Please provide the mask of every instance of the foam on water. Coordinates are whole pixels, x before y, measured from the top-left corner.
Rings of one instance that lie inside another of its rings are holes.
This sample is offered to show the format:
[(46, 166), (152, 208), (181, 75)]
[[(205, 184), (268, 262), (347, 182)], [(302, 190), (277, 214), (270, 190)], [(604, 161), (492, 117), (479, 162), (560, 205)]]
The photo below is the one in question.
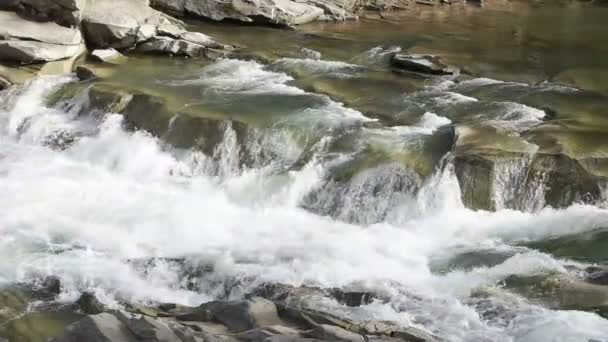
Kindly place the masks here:
[[(206, 175), (192, 176), (190, 159), (166, 152), (155, 138), (140, 132), (127, 132), (122, 128), (120, 115), (107, 114), (95, 131), (85, 135), (63, 150), (52, 149), (39, 143), (49, 132), (36, 129), (48, 121), (50, 130), (54, 129), (54, 115), (65, 116), (65, 122), (58, 126), (77, 129), (84, 118), (70, 117), (68, 113), (54, 112), (43, 104), (43, 95), (63, 80), (41, 79), (30, 84), (0, 115), (0, 194), (0, 208), (0, 273), (4, 282), (29, 281), (42, 275), (59, 275), (64, 287), (64, 299), (73, 299), (79, 291), (91, 290), (109, 304), (119, 299), (197, 304), (210, 298), (231, 278), (247, 289), (264, 281), (332, 287), (356, 284), (390, 294), (390, 302), (360, 307), (356, 315), (361, 318), (378, 318), (414, 323), (447, 336), (454, 341), (495, 341), (572, 340), (576, 337), (608, 339), (608, 322), (592, 314), (549, 310), (517, 297), (503, 303), (506, 311), (519, 313), (504, 326), (498, 321), (486, 321), (466, 302), (468, 294), (479, 286), (491, 285), (509, 274), (530, 274), (546, 268), (562, 273), (562, 261), (541, 253), (530, 253), (512, 257), (494, 268), (459, 274), (438, 275), (431, 272), (428, 261), (435, 255), (456, 246), (475, 246), (485, 243), (508, 246), (519, 241), (535, 240), (593, 230), (608, 225), (608, 210), (579, 204), (563, 210), (544, 209), (535, 214), (503, 209), (497, 212), (471, 211), (462, 206), (459, 189), (449, 159), (410, 199), (399, 201), (399, 216), (389, 221), (366, 226), (344, 223), (303, 210), (297, 205), (302, 195), (314, 187), (325, 166), (315, 160), (287, 176), (291, 179), (278, 185), (278, 192), (260, 193), (250, 199), (264, 204), (256, 206), (234, 200), (240, 192), (247, 202), (247, 193), (271, 186), (247, 187), (249, 174), (239, 174), (221, 184)], [(213, 266), (213, 275), (200, 281), (199, 291), (186, 289), (180, 270), (169, 264), (156, 264), (143, 272), (129, 260), (185, 256)], [(230, 80), (221, 87), (242, 92), (267, 90), (254, 76), (250, 86), (242, 87)], [(421, 126), (429, 130), (449, 122), (445, 119), (428, 113), (421, 121)], [(199, 82), (220, 82), (212, 76)], [(263, 200), (283, 192), (278, 200)], [(25, 118), (33, 124), (23, 125)]]
[(198, 77), (193, 79), (175, 80), (168, 82), (169, 85), (179, 86), (190, 85), (201, 85), (220, 92), (236, 92), (254, 94), (270, 93), (288, 95), (300, 95), (306, 92), (296, 87), (286, 84), (294, 79), (293, 78), (281, 72), (274, 72), (266, 70), (263, 65), (254, 61), (245, 61), (233, 59), (223, 59), (215, 63), (204, 67)]
[(330, 74), (334, 73), (339, 74), (353, 74), (362, 71), (364, 68), (358, 65), (348, 63), (339, 61), (329, 61), (317, 59), (305, 58), (280, 58), (272, 64), (272, 67), (282, 71), (300, 73), (309, 75), (314, 74)]

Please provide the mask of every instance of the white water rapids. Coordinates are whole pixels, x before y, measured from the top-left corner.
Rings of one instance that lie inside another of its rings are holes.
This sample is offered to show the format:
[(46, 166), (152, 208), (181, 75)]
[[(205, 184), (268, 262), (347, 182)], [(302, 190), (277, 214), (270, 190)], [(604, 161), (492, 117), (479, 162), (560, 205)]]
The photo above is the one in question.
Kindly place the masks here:
[[(383, 319), (415, 324), (448, 337), (452, 341), (608, 341), (608, 321), (590, 312), (550, 310), (494, 286), (508, 275), (532, 275), (550, 272), (567, 273), (565, 266), (574, 263), (513, 244), (520, 241), (538, 240), (607, 227), (608, 211), (594, 206), (577, 205), (561, 210), (547, 208), (534, 213), (506, 210), (491, 212), (467, 210), (461, 202), (458, 183), (449, 165), (424, 181), (416, 195), (401, 197), (392, 220), (366, 226), (350, 224), (311, 213), (297, 206), (304, 195), (316, 187), (326, 171), (324, 163), (314, 159), (299, 170), (290, 172), (279, 182), (268, 181), (266, 173), (254, 170), (229, 174), (220, 179), (199, 172), (190, 152), (167, 151), (158, 140), (142, 132), (124, 131), (121, 115), (109, 113), (101, 120), (45, 106), (45, 95), (72, 79), (47, 77), (35, 80), (20, 90), (2, 94), (0, 119), (0, 283), (28, 281), (47, 275), (59, 275), (63, 286), (62, 300), (73, 300), (83, 291), (93, 291), (101, 300), (111, 305), (122, 299), (144, 302), (171, 302), (196, 305), (214, 298), (226, 282), (239, 283), (245, 290), (263, 282), (369, 289), (390, 295), (390, 303), (377, 302), (349, 310), (329, 300), (319, 304), (359, 319)], [(465, 250), (494, 249), (513, 254), (499, 265), (437, 274), (431, 272), (429, 261)], [(199, 290), (187, 289), (180, 271), (172, 264), (159, 262), (142, 272), (129, 260), (151, 258), (187, 257), (194, 262), (214, 266), (208, 280), (202, 278)], [(467, 303), (470, 293), (482, 287), (492, 292), (492, 303), (513, 317), (486, 321)], [(45, 142), (57, 132), (80, 133), (84, 136), (63, 150), (49, 148)], [(260, 69), (253, 69), (255, 82), (267, 82), (255, 90), (272, 91), (277, 79)], [(432, 130), (429, 124), (450, 122), (429, 113), (414, 132)], [(293, 89), (283, 86), (279, 92)], [(407, 129), (396, 130), (402, 135)]]

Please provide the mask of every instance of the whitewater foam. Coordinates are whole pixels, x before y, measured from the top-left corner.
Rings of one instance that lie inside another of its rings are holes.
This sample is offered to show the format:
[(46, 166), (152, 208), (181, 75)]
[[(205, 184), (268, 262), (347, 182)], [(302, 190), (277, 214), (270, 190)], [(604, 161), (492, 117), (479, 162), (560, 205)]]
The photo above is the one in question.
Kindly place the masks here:
[[(608, 323), (592, 314), (545, 309), (519, 298), (508, 303), (508, 310), (519, 313), (507, 326), (485, 321), (466, 302), (466, 294), (479, 286), (489, 285), (510, 274), (530, 274), (544, 268), (563, 273), (562, 261), (541, 253), (530, 253), (513, 257), (494, 268), (469, 272), (466, 277), (453, 273), (446, 276), (433, 274), (429, 266), (432, 256), (456, 246), (475, 246), (485, 243), (508, 246), (520, 241), (536, 240), (594, 230), (608, 225), (608, 211), (594, 206), (577, 205), (561, 210), (547, 208), (534, 213), (506, 210), (494, 212), (474, 211), (464, 208), (449, 157), (410, 201), (399, 201), (399, 216), (385, 222), (364, 226), (346, 223), (311, 213), (297, 206), (303, 194), (313, 188), (324, 169), (323, 163), (314, 162), (287, 175), (293, 178), (277, 187), (284, 195), (277, 196), (277, 192), (255, 194), (250, 201), (261, 201), (263, 205), (254, 205), (234, 200), (238, 195), (261, 189), (231, 182), (231, 177), (246, 183), (248, 175), (226, 175), (228, 182), (220, 183), (204, 175), (191, 176), (179, 171), (189, 167), (187, 159), (164, 150), (158, 140), (144, 133), (124, 131), (120, 115), (108, 113), (99, 125), (97, 131), (79, 139), (63, 150), (52, 149), (40, 144), (36, 136), (47, 135), (33, 125), (15, 125), (27, 108), (27, 121), (53, 122), (43, 100), (45, 94), (61, 82), (31, 83), (10, 110), (1, 112), (0, 161), (0, 193), (9, 195), (0, 196), (0, 272), (6, 282), (29, 281), (45, 275), (58, 275), (62, 280), (64, 300), (72, 299), (82, 291), (94, 291), (102, 301), (116, 304), (120, 298), (138, 302), (160, 301), (195, 305), (213, 298), (229, 279), (237, 279), (243, 292), (263, 282), (275, 282), (340, 287), (356, 283), (365, 289), (378, 290), (391, 294), (390, 302), (361, 307), (358, 318), (382, 312), (381, 317), (400, 322), (411, 322), (448, 336), (455, 341), (525, 341), (580, 337), (601, 339), (608, 337)], [(158, 263), (143, 270), (133, 265), (132, 259), (182, 257), (212, 265), (213, 274), (200, 281), (198, 290), (185, 288), (180, 268), (170, 263)], [(432, 129), (448, 123), (447, 119), (429, 113), (420, 123), (421, 128)], [(75, 125), (83, 119), (65, 113), (67, 122)]]

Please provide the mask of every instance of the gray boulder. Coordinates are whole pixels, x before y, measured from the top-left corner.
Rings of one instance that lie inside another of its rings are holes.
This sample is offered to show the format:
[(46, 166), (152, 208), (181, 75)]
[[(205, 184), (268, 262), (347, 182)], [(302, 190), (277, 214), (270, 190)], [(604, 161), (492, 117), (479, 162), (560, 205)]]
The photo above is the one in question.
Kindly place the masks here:
[(113, 311), (94, 315), (90, 315), (68, 326), (62, 335), (49, 341), (52, 342), (135, 342), (139, 341), (156, 342), (202, 342), (208, 339), (203, 339), (203, 335), (189, 328), (168, 320), (154, 318), (143, 315), (137, 315), (122, 311)]
[(115, 316), (109, 313), (100, 313), (102, 314), (88, 316), (75, 323), (68, 326), (63, 335), (50, 340), (50, 342), (79, 342), (83, 341), (94, 342), (106, 342), (111, 341), (134, 342), (138, 340), (133, 336), (122, 322)]
[(84, 43), (79, 30), (63, 27), (51, 22), (42, 23), (25, 20), (13, 12), (0, 11), (0, 60), (22, 63), (47, 62), (69, 58), (81, 54), (84, 50)]
[(13, 5), (16, 11), (21, 14), (37, 21), (53, 21), (60, 25), (68, 27), (76, 26), (80, 23), (81, 11), (86, 0), (16, 0)]
[(366, 342), (365, 338), (361, 335), (344, 329), (336, 326), (329, 325), (323, 324), (319, 324), (316, 328), (311, 330), (308, 335), (322, 340), (331, 341), (358, 342)]
[(126, 58), (121, 53), (114, 49), (110, 48), (111, 49), (101, 49), (95, 50), (90, 54), (90, 58), (98, 62), (111, 63), (118, 63), (124, 60)]
[(113, 48), (120, 49), (132, 47), (141, 42), (146, 41), (152, 38), (156, 35), (156, 28), (162, 24), (169, 25), (174, 23), (171, 18), (149, 7), (145, 0), (107, 0), (101, 1), (91, 0), (87, 0), (82, 17), (82, 28), (88, 44), (94, 48)]
[(250, 299), (242, 301), (216, 301), (203, 304), (195, 309), (191, 312), (177, 316), (178, 319), (184, 321), (215, 321), (220, 322), (226, 326), (229, 330), (236, 332), (244, 332), (255, 328), (276, 325), (280, 325), (281, 321), (278, 316), (277, 309), (274, 303), (261, 297), (255, 297)]
[(151, 6), (171, 14), (180, 16), (189, 15), (219, 21), (226, 19), (230, 19), (250, 23), (269, 24), (289, 26), (307, 23), (319, 19), (324, 13), (323, 9), (305, 2), (299, 2), (288, 0), (255, 0), (251, 1), (239, 0), (218, 1), (212, 0), (151, 0)]
[(438, 75), (451, 75), (456, 74), (460, 71), (457, 68), (446, 65), (441, 61), (439, 57), (433, 55), (417, 54), (395, 54), (391, 59), (391, 65), (397, 68), (409, 71)]

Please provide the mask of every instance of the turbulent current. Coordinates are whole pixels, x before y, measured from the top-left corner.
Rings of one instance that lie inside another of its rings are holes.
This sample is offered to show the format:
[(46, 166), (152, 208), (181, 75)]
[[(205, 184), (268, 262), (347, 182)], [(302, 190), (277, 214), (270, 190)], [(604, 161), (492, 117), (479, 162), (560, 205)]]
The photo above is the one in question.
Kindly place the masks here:
[[(510, 280), (534, 278), (578, 279), (595, 260), (566, 258), (539, 247), (541, 242), (597, 232), (608, 226), (608, 213), (601, 198), (592, 201), (576, 200), (560, 206), (546, 204), (543, 177), (530, 181), (537, 147), (526, 141), (509, 150), (523, 153), (521, 159), (496, 161), (489, 182), (488, 208), (477, 208), (466, 201), (466, 176), (480, 177), (467, 169), (459, 146), (467, 136), (475, 142), (479, 121), (499, 138), (512, 139), (547, 119), (544, 110), (509, 99), (485, 96), (500, 86), (531, 93), (553, 92), (563, 97), (578, 90), (547, 85), (530, 86), (478, 78), (457, 82), (450, 79), (433, 80), (419, 90), (402, 95), (394, 104), (409, 116), (389, 124), (383, 119), (336, 100), (332, 93), (299, 84), (302, 74), (341, 80), (360, 77), (367, 69), (361, 64), (284, 57), (269, 65), (229, 58), (204, 66), (194, 74), (167, 76), (157, 82), (170, 89), (200, 89), (201, 102), (187, 102), (182, 108), (200, 107), (229, 111), (233, 105), (258, 106), (283, 98), (279, 120), (270, 107), (265, 120), (224, 120), (214, 127), (220, 140), (208, 148), (173, 146), (165, 140), (178, 123), (174, 116), (163, 134), (154, 134), (128, 124), (128, 116), (92, 108), (92, 85), (82, 86), (75, 96), (51, 104), (47, 98), (63, 87), (78, 83), (70, 76), (40, 78), (1, 94), (0, 118), (0, 283), (34, 283), (49, 275), (59, 276), (63, 287), (58, 301), (70, 302), (87, 290), (112, 307), (123, 301), (144, 303), (167, 302), (193, 305), (219, 298), (238, 298), (264, 282), (374, 291), (382, 298), (357, 308), (346, 307), (329, 298), (318, 298), (317, 306), (354, 319), (377, 319), (412, 324), (455, 341), (608, 341), (608, 321), (593, 311), (550, 303), (511, 284)], [(449, 148), (434, 148), (435, 158), (423, 159), (427, 146), (445, 135)], [(598, 306), (607, 305), (608, 296), (598, 297)]]

